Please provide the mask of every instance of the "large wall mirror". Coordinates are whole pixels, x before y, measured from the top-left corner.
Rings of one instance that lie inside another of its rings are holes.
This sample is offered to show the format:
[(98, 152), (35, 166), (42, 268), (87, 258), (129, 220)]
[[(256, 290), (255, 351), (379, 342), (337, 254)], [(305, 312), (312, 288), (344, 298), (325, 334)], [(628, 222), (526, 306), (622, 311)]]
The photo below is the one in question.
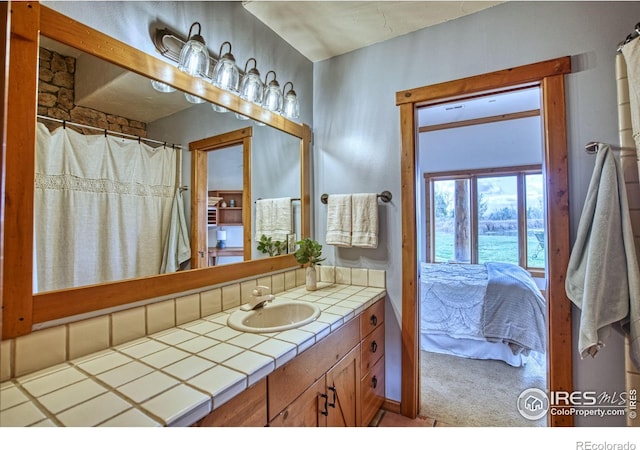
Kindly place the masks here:
[[(188, 291), (230, 280), (295, 266), (295, 261), (291, 254), (268, 258), (257, 250), (254, 208), (259, 198), (290, 197), (297, 200), (293, 213), (292, 232), (298, 238), (310, 236), (309, 208), (310, 204), (308, 166), (310, 131), (308, 126), (296, 123), (228, 94), (208, 83), (188, 76), (170, 64), (139, 51), (43, 6), (16, 8), (14, 18), (27, 20), (29, 15), (39, 14), (40, 25), (24, 30), (32, 33), (30, 42), (13, 45), (16, 38), (12, 32), (12, 49), (24, 45), (35, 46), (40, 61), (52, 53), (73, 59), (74, 95), (68, 100), (88, 110), (104, 112), (111, 121), (121, 121), (123, 132), (139, 133), (132, 128), (140, 127), (148, 145), (153, 149), (170, 149), (165, 158), (174, 158), (174, 188), (181, 187), (187, 227), (196, 215), (190, 209), (204, 206), (202, 228), (209, 234), (207, 246), (215, 248), (215, 231), (237, 231), (211, 228), (207, 222), (207, 207), (198, 196), (215, 196), (216, 191), (226, 191), (225, 207), (247, 210), (239, 224), (244, 228), (239, 246), (244, 248), (238, 262), (230, 261), (226, 264), (182, 264), (179, 270), (159, 274), (157, 270), (134, 277), (123, 275), (93, 282), (67, 280), (62, 284), (39, 288), (38, 281), (46, 267), (37, 269), (38, 253), (28, 265), (34, 270), (14, 278), (19, 269), (5, 268), (4, 280), (17, 280), (3, 295), (3, 338), (29, 333), (34, 325)], [(188, 144), (243, 129), (251, 130), (250, 153), (241, 147), (230, 148), (227, 162), (214, 158), (203, 167), (212, 185), (192, 186), (192, 155)], [(36, 141), (62, 124), (43, 118), (57, 115), (43, 106), (48, 102), (40, 97), (37, 111), (27, 100), (23, 100), (20, 114), (8, 116), (8, 131), (22, 134), (22, 144)], [(38, 222), (38, 209), (32, 217), (27, 209), (16, 211), (15, 230), (6, 229), (7, 234)], [(237, 154), (243, 166), (241, 180), (231, 187), (221, 175), (238, 161)], [(5, 256), (32, 254), (36, 247), (25, 240), (14, 247), (5, 248)], [(151, 80), (160, 81), (177, 89), (170, 94), (160, 93), (151, 88)], [(34, 166), (27, 157), (19, 169), (27, 180), (34, 178)], [(17, 174), (7, 174), (7, 195), (11, 194)], [(26, 96), (10, 85), (9, 100)], [(23, 69), (25, 75), (38, 66), (35, 58)], [(205, 102), (198, 104), (187, 101), (185, 94), (201, 98)], [(228, 111), (223, 114), (215, 111), (212, 105), (221, 105)], [(34, 116), (25, 123), (25, 110)], [(9, 298), (10, 292), (26, 294)], [(32, 193), (25, 200), (34, 203)], [(239, 192), (240, 197), (234, 197), (231, 191)], [(5, 214), (14, 214), (9, 206)], [(26, 286), (28, 276), (32, 281)]]

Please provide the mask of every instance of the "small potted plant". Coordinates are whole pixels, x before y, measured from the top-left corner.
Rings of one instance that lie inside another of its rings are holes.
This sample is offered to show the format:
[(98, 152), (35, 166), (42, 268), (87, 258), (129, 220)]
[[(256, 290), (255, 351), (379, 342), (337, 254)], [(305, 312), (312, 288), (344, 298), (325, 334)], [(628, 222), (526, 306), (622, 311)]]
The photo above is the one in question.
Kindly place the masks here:
[(316, 241), (309, 238), (306, 238), (295, 243), (299, 246), (294, 255), (298, 263), (299, 263), (306, 267), (305, 279), (306, 289), (312, 291), (317, 289), (317, 275), (315, 265), (318, 264), (326, 258), (321, 258), (322, 250), (322, 246)]
[(273, 241), (271, 237), (267, 237), (264, 233), (258, 243), (257, 249), (263, 253), (265, 253), (271, 256), (275, 256), (280, 255), (286, 252), (287, 245), (287, 241)]

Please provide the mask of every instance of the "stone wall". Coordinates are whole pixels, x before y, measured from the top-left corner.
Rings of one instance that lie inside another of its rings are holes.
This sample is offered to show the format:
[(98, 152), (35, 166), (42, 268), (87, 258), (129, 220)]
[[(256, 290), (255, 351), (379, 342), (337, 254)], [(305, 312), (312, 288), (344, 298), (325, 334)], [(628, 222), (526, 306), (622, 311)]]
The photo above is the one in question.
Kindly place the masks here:
[[(81, 124), (142, 137), (147, 137), (146, 124), (142, 122), (76, 105), (74, 101), (74, 90), (76, 63), (75, 58), (59, 54), (41, 47), (39, 57), (38, 110), (38, 114)], [(103, 132), (85, 128), (69, 126), (82, 134), (97, 134)], [(41, 120), (51, 131), (62, 125), (56, 122)]]

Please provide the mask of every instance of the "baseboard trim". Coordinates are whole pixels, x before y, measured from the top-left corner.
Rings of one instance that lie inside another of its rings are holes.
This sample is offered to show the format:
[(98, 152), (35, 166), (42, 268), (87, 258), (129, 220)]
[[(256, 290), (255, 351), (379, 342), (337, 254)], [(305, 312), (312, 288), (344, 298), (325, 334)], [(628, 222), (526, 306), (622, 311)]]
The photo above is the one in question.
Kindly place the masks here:
[(401, 414), (401, 406), (400, 402), (393, 400), (385, 399), (383, 403), (381, 408), (387, 411), (393, 412), (394, 413)]

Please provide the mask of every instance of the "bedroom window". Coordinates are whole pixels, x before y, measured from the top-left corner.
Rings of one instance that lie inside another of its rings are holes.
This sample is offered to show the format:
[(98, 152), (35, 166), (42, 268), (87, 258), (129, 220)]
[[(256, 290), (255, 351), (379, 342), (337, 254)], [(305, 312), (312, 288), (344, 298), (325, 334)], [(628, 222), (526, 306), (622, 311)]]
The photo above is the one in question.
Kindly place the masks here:
[(429, 235), (427, 252), (432, 262), (484, 263), (490, 261), (514, 263), (528, 269), (545, 269), (545, 241), (543, 200), (543, 180), (540, 165), (468, 171), (461, 173), (441, 173), (425, 174), (429, 213), (427, 217)]

